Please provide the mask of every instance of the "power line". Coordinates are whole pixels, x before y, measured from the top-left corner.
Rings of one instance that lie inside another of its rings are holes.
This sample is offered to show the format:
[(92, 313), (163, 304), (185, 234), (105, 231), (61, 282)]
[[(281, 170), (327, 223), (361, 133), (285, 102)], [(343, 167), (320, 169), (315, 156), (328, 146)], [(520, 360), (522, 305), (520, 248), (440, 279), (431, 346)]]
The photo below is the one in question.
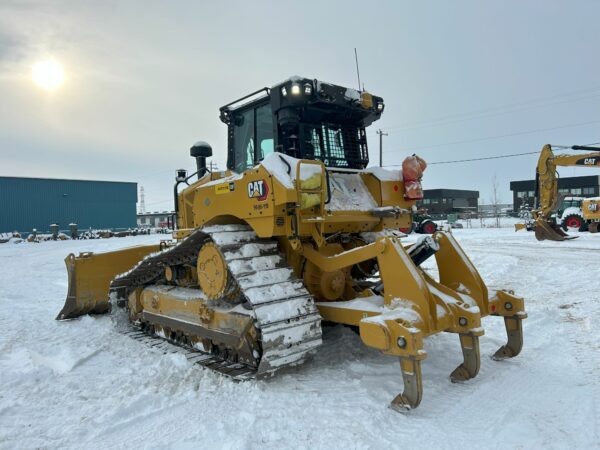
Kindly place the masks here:
[[(427, 163), (428, 165), (445, 164), (457, 163), (487, 160), (506, 158), (521, 156), (526, 155), (537, 154), (541, 153), (538, 150), (533, 152), (528, 152), (512, 154), (491, 156), (489, 157), (474, 158), (457, 160), (430, 162)], [(396, 165), (388, 165), (383, 167), (398, 167), (402, 164), (398, 164)], [(600, 142), (597, 143), (585, 144), (586, 146), (600, 144)]]
[(480, 138), (436, 144), (432, 144), (404, 149), (406, 151), (412, 151), (446, 146), (451, 145), (484, 141), (489, 140), (493, 140), (508, 137), (530, 134), (540, 132), (550, 131), (558, 129), (562, 129), (576, 127), (600, 123), (600, 121), (590, 121), (581, 123), (558, 126), (547, 128), (528, 130), (518, 132)]
[[(540, 97), (526, 101), (485, 108), (468, 112), (445, 116), (429, 120), (382, 128), (388, 130), (401, 128), (406, 130), (408, 129), (425, 127), (430, 124), (436, 124), (440, 122), (453, 121), (458, 121), (467, 120), (472, 118), (468, 116), (477, 116), (485, 114), (493, 115), (513, 112), (509, 109), (522, 108), (537, 103), (543, 103), (540, 105), (533, 105), (531, 108), (574, 101), (578, 101), (590, 97), (580, 97), (584, 93), (596, 92), (600, 90), (600, 86), (598, 86), (561, 94), (545, 97)], [(549, 100), (565, 97), (573, 96), (574, 94), (581, 98), (574, 99), (560, 100), (554, 103), (546, 104)], [(508, 111), (497, 111), (508, 109)]]
[(445, 161), (434, 162), (428, 163), (428, 165), (441, 164), (459, 163), (463, 162), (467, 162), (485, 160), (497, 159), (514, 157), (533, 154), (539, 154), (539, 151), (532, 152), (527, 152), (514, 154), (502, 155), (493, 156), (489, 157), (475, 158), (461, 160)]
[(170, 202), (171, 203), (173, 202), (173, 198), (171, 198), (171, 199), (159, 201), (149, 202), (151, 203), (146, 203), (146, 206), (154, 205), (159, 204)]
[[(475, 158), (458, 160), (443, 161), (431, 162), (427, 162), (428, 165), (445, 164), (458, 163), (476, 161), (496, 159), (506, 158), (534, 154), (540, 154), (539, 150), (534, 152), (529, 152), (513, 154), (492, 156), (488, 157)], [(389, 165), (383, 167), (398, 167), (402, 164), (398, 164), (396, 165)]]
[(413, 126), (404, 126), (384, 127), (385, 130), (399, 129), (401, 131), (409, 131), (438, 126), (444, 126), (450, 124), (476, 120), (474, 119), (485, 119), (501, 115), (524, 111), (532, 109), (546, 107), (585, 100), (598, 98), (600, 93), (594, 95), (576, 98), (547, 103), (542, 103), (535, 105), (516, 108), (482, 114), (475, 114), (461, 118), (452, 118), (433, 120), (430, 122), (423, 122), (419, 125)]

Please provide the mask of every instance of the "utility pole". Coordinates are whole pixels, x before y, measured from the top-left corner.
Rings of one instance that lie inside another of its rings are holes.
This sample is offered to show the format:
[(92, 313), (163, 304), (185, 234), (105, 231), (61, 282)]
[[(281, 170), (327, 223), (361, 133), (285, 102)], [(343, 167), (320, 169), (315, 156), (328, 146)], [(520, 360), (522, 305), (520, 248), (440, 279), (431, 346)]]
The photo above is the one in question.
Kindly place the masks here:
[(383, 156), (383, 147), (382, 149), (383, 136), (388, 136), (388, 133), (383, 133), (381, 129), (380, 129), (376, 132), (379, 136), (379, 166), (382, 167), (383, 165), (383, 160), (382, 162)]

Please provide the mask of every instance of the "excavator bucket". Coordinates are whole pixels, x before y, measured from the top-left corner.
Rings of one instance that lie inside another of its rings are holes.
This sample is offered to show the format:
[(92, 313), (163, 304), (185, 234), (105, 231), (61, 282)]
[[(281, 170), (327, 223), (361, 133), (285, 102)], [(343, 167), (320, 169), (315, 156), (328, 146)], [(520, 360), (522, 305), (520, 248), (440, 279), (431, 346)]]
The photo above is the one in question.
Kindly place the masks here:
[(68, 292), (64, 306), (56, 318), (58, 320), (72, 319), (87, 314), (101, 314), (109, 311), (108, 293), (111, 280), (116, 276), (128, 270), (150, 253), (157, 252), (160, 248), (159, 244), (127, 248), (122, 250), (95, 254), (90, 252), (80, 253), (79, 257), (70, 253), (65, 259), (68, 276)]
[(548, 240), (557, 241), (562, 241), (566, 240), (575, 239), (577, 236), (570, 236), (557, 226), (550, 223), (544, 220), (537, 220), (535, 224), (535, 236), (538, 241)]

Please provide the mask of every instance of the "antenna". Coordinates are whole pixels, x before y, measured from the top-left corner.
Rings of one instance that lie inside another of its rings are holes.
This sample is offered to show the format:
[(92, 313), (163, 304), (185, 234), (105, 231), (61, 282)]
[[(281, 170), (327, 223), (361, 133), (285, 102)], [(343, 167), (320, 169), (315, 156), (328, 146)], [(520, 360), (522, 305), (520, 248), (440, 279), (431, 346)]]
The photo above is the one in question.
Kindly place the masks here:
[(360, 79), (359, 66), (357, 54), (357, 50), (358, 49), (354, 48), (355, 56), (356, 68), (357, 72), (358, 84), (358, 90), (361, 91), (361, 83)]

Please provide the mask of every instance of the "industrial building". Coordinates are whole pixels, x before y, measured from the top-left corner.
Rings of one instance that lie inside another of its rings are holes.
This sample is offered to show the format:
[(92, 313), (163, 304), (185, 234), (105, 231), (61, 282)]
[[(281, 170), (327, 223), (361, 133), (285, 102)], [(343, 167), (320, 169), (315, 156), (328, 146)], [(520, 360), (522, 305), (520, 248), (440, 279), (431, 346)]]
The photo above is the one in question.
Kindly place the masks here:
[(479, 191), (452, 189), (427, 189), (423, 191), (424, 193), (424, 198), (416, 204), (420, 208), (427, 209), (428, 213), (435, 216), (440, 215), (445, 215), (455, 213), (471, 212), (476, 213), (478, 209), (478, 205)]
[[(593, 197), (600, 196), (600, 175), (590, 175), (592, 176), (564, 177), (558, 179), (558, 192), (563, 196)], [(510, 189), (513, 193), (513, 207), (516, 212), (520, 207), (526, 205), (532, 208), (535, 196), (535, 180), (524, 180), (522, 181), (514, 181), (510, 182)]]
[(69, 230), (69, 223), (76, 223), (79, 229), (111, 229), (116, 230), (136, 227), (137, 183), (129, 182), (96, 181), (78, 180), (13, 177), (0, 176), (0, 232), (8, 232), (17, 231), (26, 233), (36, 229), (40, 232), (47, 232), (52, 224), (58, 224), (61, 230)]
[(174, 218), (174, 211), (164, 211), (160, 212), (141, 212), (137, 214), (137, 224), (139, 228), (171, 228)]

